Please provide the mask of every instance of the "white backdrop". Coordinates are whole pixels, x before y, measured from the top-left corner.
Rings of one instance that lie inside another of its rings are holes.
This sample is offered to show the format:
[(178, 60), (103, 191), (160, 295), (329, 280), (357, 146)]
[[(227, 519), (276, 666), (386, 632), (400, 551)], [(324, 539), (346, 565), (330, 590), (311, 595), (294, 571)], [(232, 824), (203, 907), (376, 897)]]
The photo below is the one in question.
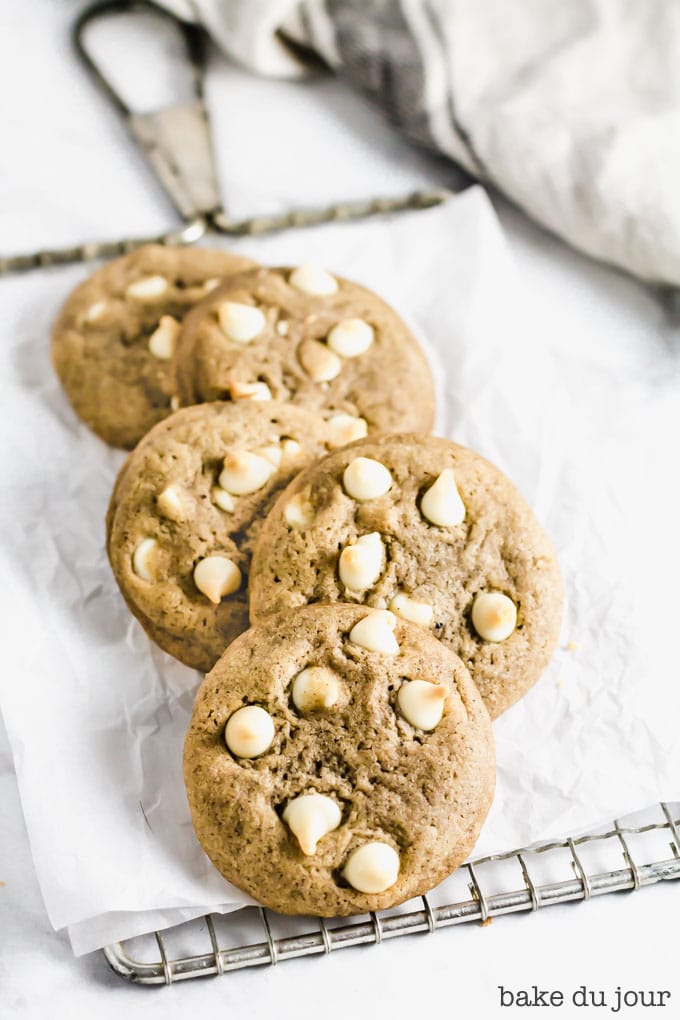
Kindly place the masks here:
[[(336, 983), (337, 992), (324, 1011), (329, 1016), (391, 1003), (397, 1015), (451, 997), (451, 1006), (470, 1015), (489, 1015), (496, 1001), (496, 984), (639, 981), (669, 987), (660, 954), (670, 889), (645, 892), (635, 899), (589, 905), (578, 911), (556, 910), (536, 918), (500, 920), (484, 931), (466, 928), (425, 941), (409, 940), (371, 953), (356, 951), (322, 963), (308, 961), (164, 994), (115, 987), (109, 992), (98, 961), (73, 963), (62, 938), (52, 935), (36, 892), (11, 775), (11, 763), (5, 751), (3, 776), (0, 911), (0, 1015), (37, 1016), (48, 1007), (52, 1016), (114, 1015), (114, 1009), (163, 1009), (165, 1016), (223, 1001), (253, 1016), (293, 1013), (302, 986), (308, 995)], [(581, 542), (593, 541), (645, 597), (629, 612), (617, 612), (615, 624), (627, 642), (642, 629), (650, 674), (672, 675), (677, 490), (672, 472), (678, 376), (677, 330), (654, 297), (633, 283), (577, 258), (501, 207), (528, 298), (522, 299), (535, 341), (562, 361), (575, 401), (570, 426), (579, 449), (597, 448), (602, 470), (589, 476), (595, 486), (615, 487), (625, 523), (601, 521), (594, 535), (573, 531)], [(126, 144), (118, 126), (67, 57), (62, 32), (71, 4), (56, 11), (28, 2), (10, 13), (12, 30), (2, 34), (2, 60), (16, 87), (0, 103), (12, 144), (3, 153), (2, 186), (14, 199), (1, 210), (4, 251), (164, 228), (171, 214)], [(283, 206), (300, 196), (308, 203), (376, 191), (397, 191), (445, 176), (445, 170), (408, 151), (359, 103), (329, 83), (284, 86), (252, 80), (221, 65), (212, 76), (210, 96), (219, 113), (221, 161), (236, 211)], [(2, 328), (35, 338), (44, 329), (62, 287), (58, 272), (2, 283)], [(642, 728), (625, 736), (629, 750), (622, 766), (633, 775), (635, 749), (660, 747)], [(18, 355), (9, 368), (39, 389), (45, 370)], [(586, 699), (573, 710), (609, 719), (605, 683), (594, 703)], [(654, 921), (654, 934), (632, 951), (625, 930)], [(49, 980), (35, 983), (29, 975), (37, 963), (48, 971)], [(644, 676), (635, 690), (644, 717)], [(610, 395), (634, 394), (613, 410)], [(49, 104), (36, 68), (50, 81)], [(585, 947), (582, 961), (569, 947), (576, 941)], [(17, 670), (16, 682), (30, 683), (30, 672)], [(629, 446), (634, 452), (628, 471), (622, 452)], [(40, 650), (40, 626), (29, 637)], [(40, 655), (34, 654), (29, 669), (40, 669)], [(13, 446), (31, 443), (27, 431)], [(586, 959), (589, 943), (601, 951)], [(550, 453), (550, 435), (539, 439)], [(578, 779), (578, 753), (574, 755), (574, 776)], [(30, 67), (20, 56), (31, 50)], [(604, 576), (600, 596), (609, 596)], [(618, 543), (607, 544), (613, 530)]]

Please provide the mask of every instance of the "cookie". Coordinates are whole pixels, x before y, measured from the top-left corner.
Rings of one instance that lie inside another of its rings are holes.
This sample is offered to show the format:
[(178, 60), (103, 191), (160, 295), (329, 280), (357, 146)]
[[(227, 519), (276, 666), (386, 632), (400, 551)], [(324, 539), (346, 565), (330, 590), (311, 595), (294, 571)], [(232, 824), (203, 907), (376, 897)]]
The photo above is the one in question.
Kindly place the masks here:
[(495, 718), (535, 684), (554, 650), (560, 629), (562, 592), (559, 568), (550, 542), (517, 489), (497, 468), (472, 451), (441, 438), (402, 435), (368, 438), (336, 451), (300, 475), (277, 500), (260, 534), (250, 573), (251, 619), (259, 622), (266, 614), (310, 603), (350, 602), (389, 609), (429, 630), (462, 659), (477, 684), (491, 716)]
[(123, 466), (113, 492), (107, 518), (107, 549), (113, 572), (127, 604), (152, 639), (164, 649), (187, 665), (207, 672), (227, 645), (248, 626), (247, 581), (251, 552), (261, 520), (277, 494), (309, 461), (327, 451), (327, 425), (320, 417), (303, 409), (271, 402), (266, 407), (252, 403), (211, 403), (181, 410), (157, 425), (140, 443)]
[(187, 405), (208, 400), (239, 399), (244, 396), (288, 401), (313, 410), (327, 409), (365, 419), (369, 431), (431, 430), (436, 402), (428, 362), (414, 337), (396, 313), (373, 293), (356, 284), (310, 266), (295, 268), (255, 269), (231, 278), (186, 318), (177, 346), (177, 381), (180, 403)]
[(175, 388), (173, 355), (180, 323), (186, 313), (225, 277), (255, 264), (250, 260), (218, 250), (147, 245), (106, 264), (71, 292), (57, 319), (52, 334), (52, 361), (76, 414), (104, 440), (115, 447), (131, 448), (156, 423), (170, 413)]
[(194, 828), (205, 851), (223, 876), (266, 906), (281, 913), (342, 916), (386, 908), (427, 891), (464, 861), (473, 847), (491, 803), (494, 787), (494, 751), (489, 717), (463, 663), (431, 635), (389, 613), (348, 605), (313, 607), (276, 615), (242, 635), (230, 646), (200, 687), (185, 742), (184, 775)]

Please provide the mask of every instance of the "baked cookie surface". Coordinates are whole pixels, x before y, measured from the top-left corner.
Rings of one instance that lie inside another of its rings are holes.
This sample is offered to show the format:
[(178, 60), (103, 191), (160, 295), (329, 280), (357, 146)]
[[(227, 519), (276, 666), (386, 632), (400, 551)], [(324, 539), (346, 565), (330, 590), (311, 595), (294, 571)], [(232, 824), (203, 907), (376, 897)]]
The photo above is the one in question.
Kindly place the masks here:
[(465, 662), (493, 719), (517, 700), (538, 680), (557, 643), (561, 620), (562, 588), (558, 564), (551, 543), (515, 486), (494, 466), (474, 452), (441, 438), (406, 435), (370, 437), (336, 451), (300, 475), (279, 497), (261, 531), (253, 559), (250, 576), (251, 619), (258, 622), (267, 614), (311, 603), (350, 602), (392, 610), (430, 630)]
[(107, 518), (107, 549), (113, 572), (127, 604), (154, 641), (185, 664), (204, 671), (210, 669), (226, 646), (248, 626), (247, 579), (253, 545), (261, 520), (277, 494), (306, 464), (326, 452), (327, 426), (317, 415), (297, 407), (268, 403), (207, 403), (181, 410), (158, 424), (140, 443), (123, 466), (113, 492)]
[(299, 268), (257, 269), (237, 275), (208, 297), (185, 321), (177, 347), (177, 378), (179, 398), (184, 405), (210, 400), (236, 399), (257, 389), (260, 397), (289, 401), (314, 410), (327, 409), (360, 417), (367, 422), (369, 431), (430, 430), (433, 424), (435, 399), (430, 370), (420, 346), (398, 315), (374, 293), (356, 284), (308, 265)]
[(389, 613), (368, 611), (360, 606), (315, 606), (274, 616), (243, 634), (230, 646), (200, 687), (184, 746), (184, 775), (194, 827), (204, 849), (222, 875), (266, 906), (283, 913), (339, 916), (386, 908), (429, 890), (459, 865), (470, 853), (490, 806), (494, 788), (494, 751), (489, 717), (463, 663), (431, 635)]
[(218, 250), (147, 245), (106, 264), (73, 290), (60, 312), (52, 333), (52, 362), (73, 407), (81, 419), (106, 442), (116, 447), (131, 448), (157, 422), (170, 413), (175, 387), (173, 356), (180, 322), (188, 311), (225, 277), (255, 264), (250, 260)]

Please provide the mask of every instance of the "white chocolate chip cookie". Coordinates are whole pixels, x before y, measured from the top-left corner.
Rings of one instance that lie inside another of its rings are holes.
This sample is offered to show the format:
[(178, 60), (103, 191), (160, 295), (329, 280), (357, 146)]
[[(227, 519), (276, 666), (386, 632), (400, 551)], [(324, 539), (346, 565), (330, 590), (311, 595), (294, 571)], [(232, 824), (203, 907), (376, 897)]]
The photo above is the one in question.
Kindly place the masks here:
[[(469, 856), (490, 805), (494, 786), (494, 753), (489, 716), (463, 663), (431, 634), (390, 614), (346, 605), (308, 607), (272, 617), (238, 637), (225, 652), (199, 689), (185, 743), (184, 774), (193, 823), (201, 844), (216, 867), (230, 881), (267, 907), (283, 913), (340, 916), (384, 909), (428, 891)], [(397, 651), (391, 655), (363, 640), (362, 624), (386, 626)]]
[[(411, 435), (382, 436), (360, 440), (309, 467), (281, 494), (259, 536), (250, 574), (251, 619), (259, 621), (268, 614), (314, 602), (350, 602), (392, 613), (433, 633), (465, 661), (493, 718), (510, 706), (536, 682), (547, 664), (558, 639), (561, 616), (561, 581), (554, 551), (527, 504), (508, 479), (479, 455), (444, 439)], [(304, 499), (304, 527), (298, 527), (293, 542), (285, 541), (293, 526), (287, 518)]]
[(415, 338), (396, 312), (369, 290), (317, 267), (306, 266), (297, 268), (259, 269), (244, 272), (213, 291), (184, 322), (177, 345), (177, 387), (183, 405), (213, 400), (244, 399), (256, 391), (333, 417), (339, 446), (370, 431), (395, 431), (407, 428), (428, 432), (433, 423), (434, 391), (428, 364)]
[(113, 494), (107, 521), (107, 547), (113, 570), (126, 602), (151, 638), (167, 651), (194, 668), (208, 670), (231, 640), (248, 626), (247, 579), (252, 548), (260, 522), (279, 491), (309, 462), (326, 451), (326, 424), (318, 415), (287, 405), (242, 402), (198, 405), (178, 412), (157, 425), (140, 443), (123, 467)]
[(175, 388), (174, 356), (181, 322), (187, 312), (205, 298), (214, 284), (255, 264), (251, 260), (218, 250), (146, 245), (105, 264), (76, 288), (67, 299), (54, 326), (52, 340), (52, 361), (74, 410), (84, 422), (109, 444), (131, 449), (151, 427), (171, 412)]

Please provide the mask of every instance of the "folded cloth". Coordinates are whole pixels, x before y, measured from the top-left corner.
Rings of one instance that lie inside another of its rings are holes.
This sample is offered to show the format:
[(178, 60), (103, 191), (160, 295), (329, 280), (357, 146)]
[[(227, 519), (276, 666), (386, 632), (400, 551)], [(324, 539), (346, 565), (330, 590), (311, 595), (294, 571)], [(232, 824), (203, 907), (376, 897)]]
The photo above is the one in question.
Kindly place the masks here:
[(350, 84), (371, 96), (400, 130), (416, 141), (450, 157), (472, 175), (498, 188), (540, 223), (586, 253), (653, 282), (680, 285), (680, 93), (680, 7), (675, 0), (530, 0), (518, 5), (499, 0), (237, 0), (163, 0), (180, 16), (200, 21), (226, 53), (257, 72), (277, 76), (301, 75), (306, 69), (286, 39), (311, 49)]

